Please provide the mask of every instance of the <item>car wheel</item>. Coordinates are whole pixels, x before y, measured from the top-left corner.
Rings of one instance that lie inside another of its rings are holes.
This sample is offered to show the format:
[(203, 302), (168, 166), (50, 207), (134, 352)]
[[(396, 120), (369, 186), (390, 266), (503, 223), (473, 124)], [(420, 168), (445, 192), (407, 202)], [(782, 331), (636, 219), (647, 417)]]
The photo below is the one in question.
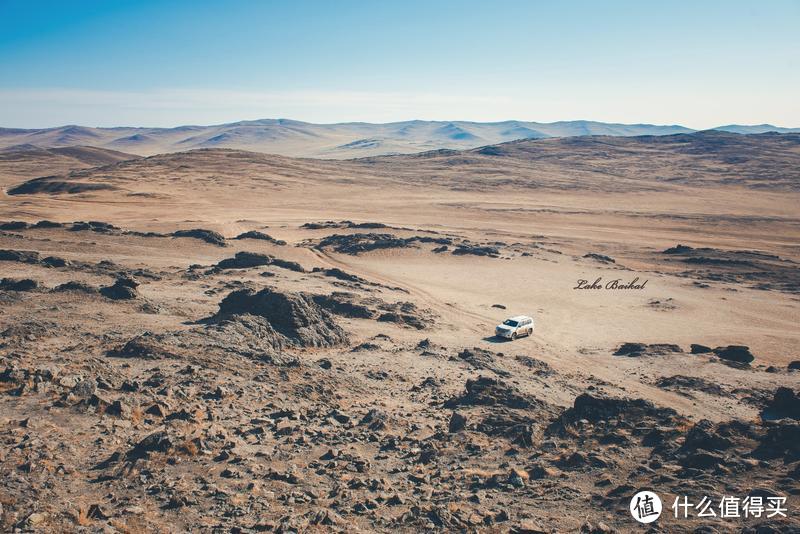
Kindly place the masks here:
[(511, 337), (512, 340), (516, 340), (517, 338), (517, 334), (518, 333), (514, 332)]

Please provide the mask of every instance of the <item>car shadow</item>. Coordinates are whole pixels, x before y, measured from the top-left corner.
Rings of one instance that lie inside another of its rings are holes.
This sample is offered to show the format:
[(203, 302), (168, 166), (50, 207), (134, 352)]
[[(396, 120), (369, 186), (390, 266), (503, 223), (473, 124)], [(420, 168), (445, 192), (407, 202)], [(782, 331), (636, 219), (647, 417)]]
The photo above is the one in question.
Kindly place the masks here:
[(494, 335), (496, 336), (490, 336), (482, 338), (483, 341), (486, 341), (490, 343), (507, 343), (513, 341), (510, 339), (498, 336)]

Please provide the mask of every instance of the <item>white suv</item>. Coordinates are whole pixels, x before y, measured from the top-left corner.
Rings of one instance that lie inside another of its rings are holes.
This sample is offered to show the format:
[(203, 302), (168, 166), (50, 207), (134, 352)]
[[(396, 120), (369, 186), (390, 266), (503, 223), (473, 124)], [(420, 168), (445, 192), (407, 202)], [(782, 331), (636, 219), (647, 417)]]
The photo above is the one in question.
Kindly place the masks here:
[(496, 326), (495, 333), (496, 336), (511, 339), (516, 339), (519, 337), (530, 335), (533, 333), (534, 323), (532, 317), (519, 315), (508, 319), (501, 324)]

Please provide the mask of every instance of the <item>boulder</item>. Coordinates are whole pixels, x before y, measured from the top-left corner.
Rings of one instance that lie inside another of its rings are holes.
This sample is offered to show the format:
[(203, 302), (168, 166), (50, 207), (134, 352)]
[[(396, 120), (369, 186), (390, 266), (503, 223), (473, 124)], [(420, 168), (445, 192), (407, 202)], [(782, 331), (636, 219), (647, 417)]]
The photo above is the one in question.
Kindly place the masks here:
[(4, 278), (0, 280), (0, 290), (23, 292), (29, 291), (33, 291), (39, 288), (39, 284), (36, 280), (28, 279)]
[(713, 350), (714, 354), (721, 359), (741, 363), (751, 363), (755, 358), (747, 346), (730, 345), (723, 347), (718, 347)]
[(451, 415), (448, 426), (448, 433), (456, 433), (466, 429), (467, 424), (467, 420), (466, 416), (454, 411)]
[(138, 294), (136, 290), (139, 284), (134, 278), (123, 276), (118, 278), (113, 285), (100, 288), (99, 292), (106, 297), (113, 300), (129, 300), (137, 298)]

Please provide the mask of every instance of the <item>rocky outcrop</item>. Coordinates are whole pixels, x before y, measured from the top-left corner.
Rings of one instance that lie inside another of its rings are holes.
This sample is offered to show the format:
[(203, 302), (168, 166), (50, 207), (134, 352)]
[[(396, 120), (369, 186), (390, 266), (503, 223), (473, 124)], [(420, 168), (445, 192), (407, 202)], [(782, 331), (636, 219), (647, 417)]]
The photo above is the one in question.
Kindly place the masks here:
[(762, 412), (762, 417), (766, 419), (788, 418), (800, 420), (800, 397), (792, 389), (785, 387), (778, 387), (771, 401), (767, 404)]
[(403, 238), (387, 233), (356, 233), (354, 234), (335, 234), (325, 237), (317, 244), (315, 248), (324, 249), (328, 248), (340, 253), (355, 255), (374, 250), (382, 249), (415, 247), (417, 243), (433, 243), (439, 245), (452, 245), (452, 239), (423, 236), (414, 236), (407, 238)]
[(538, 400), (527, 396), (518, 391), (515, 387), (501, 380), (480, 376), (476, 379), (467, 379), (465, 386), (465, 391), (462, 395), (452, 398), (445, 403), (445, 407), (452, 408), (459, 406), (505, 406), (511, 408), (524, 409), (534, 407), (541, 404)]
[(305, 270), (299, 263), (274, 257), (266, 254), (242, 251), (236, 253), (233, 258), (226, 258), (217, 263), (216, 267), (219, 269), (241, 269), (272, 265), (294, 271), (299, 272), (305, 272)]
[(492, 257), (499, 257), (500, 252), (495, 246), (485, 246), (463, 243), (456, 246), (452, 251), (452, 255), (470, 255)]
[(0, 290), (21, 292), (34, 291), (39, 288), (39, 284), (36, 280), (30, 279), (4, 278), (0, 280)]
[(211, 230), (203, 229), (190, 229), (186, 230), (179, 230), (172, 233), (171, 236), (178, 238), (193, 238), (201, 240), (214, 245), (223, 247), (227, 245), (225, 238), (222, 234)]
[(582, 394), (575, 398), (573, 406), (564, 411), (548, 428), (548, 433), (556, 435), (567, 433), (580, 422), (584, 421), (607, 430), (623, 425), (628, 426), (634, 424), (644, 423), (651, 428), (659, 425), (664, 426), (673, 426), (680, 418), (675, 410), (657, 407), (649, 401), (643, 399), (615, 398), (588, 392)]
[(331, 314), (316, 303), (311, 296), (301, 293), (281, 293), (268, 288), (256, 292), (250, 289), (245, 289), (232, 292), (221, 301), (218, 313), (212, 318), (212, 322), (219, 322), (236, 316), (253, 315), (265, 319), (272, 328), (287, 340), (289, 344), (305, 347), (325, 347), (347, 343), (348, 337), (344, 330), (336, 324)]
[(247, 239), (260, 240), (269, 242), (273, 244), (282, 246), (287, 244), (286, 241), (273, 238), (273, 237), (265, 233), (258, 231), (253, 230), (239, 234), (233, 239), (240, 240)]
[(626, 342), (621, 345), (614, 353), (615, 356), (623, 356), (634, 357), (658, 355), (658, 356), (676, 353), (681, 353), (682, 349), (678, 345), (672, 344), (650, 344)]
[(590, 259), (594, 260), (600, 263), (611, 264), (615, 263), (615, 261), (612, 257), (605, 255), (597, 253), (588, 253), (583, 256), (583, 258)]
[(138, 297), (138, 293), (136, 289), (139, 285), (138, 281), (130, 277), (123, 276), (117, 279), (113, 285), (105, 287), (99, 289), (100, 294), (112, 300), (131, 300)]

